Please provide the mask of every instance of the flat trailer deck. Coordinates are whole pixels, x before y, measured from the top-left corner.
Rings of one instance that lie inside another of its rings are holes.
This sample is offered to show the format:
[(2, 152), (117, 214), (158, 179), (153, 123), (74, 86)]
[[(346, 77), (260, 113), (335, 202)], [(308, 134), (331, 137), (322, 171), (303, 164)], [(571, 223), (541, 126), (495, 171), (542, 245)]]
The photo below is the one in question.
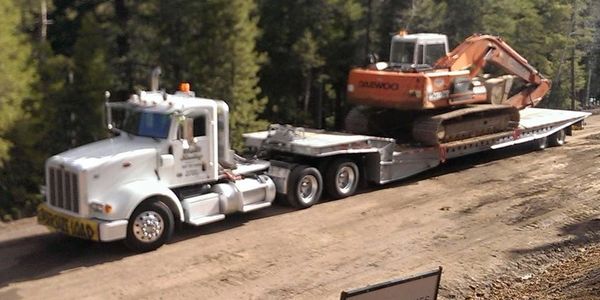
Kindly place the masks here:
[[(261, 149), (272, 163), (268, 175), (273, 178), (279, 191), (285, 194), (290, 184), (290, 174), (297, 165), (312, 166), (326, 176), (322, 180), (327, 189), (327, 184), (342, 185), (339, 178), (326, 178), (340, 175), (340, 162), (352, 161), (357, 167), (350, 172), (356, 182), (361, 173), (360, 179), (379, 184), (383, 184), (409, 177), (435, 167), (447, 160), (479, 152), (507, 147), (528, 142), (536, 142), (540, 150), (549, 145), (562, 145), (566, 135), (571, 135), (571, 125), (581, 122), (591, 113), (585, 112), (536, 108), (527, 108), (520, 111), (520, 125), (514, 130), (431, 146), (422, 146), (418, 144), (398, 144), (391, 138), (351, 134), (279, 125), (273, 125), (266, 131), (244, 134), (246, 146), (250, 148)], [(337, 193), (334, 198), (342, 198), (351, 194)]]

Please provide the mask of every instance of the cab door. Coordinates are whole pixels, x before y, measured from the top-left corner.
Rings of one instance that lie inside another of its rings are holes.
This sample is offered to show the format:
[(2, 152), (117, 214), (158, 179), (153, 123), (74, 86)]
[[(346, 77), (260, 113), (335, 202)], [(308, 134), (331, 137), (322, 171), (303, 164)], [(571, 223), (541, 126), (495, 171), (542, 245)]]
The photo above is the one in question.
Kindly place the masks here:
[(192, 113), (186, 115), (179, 123), (177, 130), (177, 138), (172, 141), (170, 149), (174, 157), (173, 172), (169, 181), (171, 186), (177, 186), (201, 183), (216, 180), (217, 176), (216, 161), (216, 133), (215, 123), (210, 109), (200, 109)]

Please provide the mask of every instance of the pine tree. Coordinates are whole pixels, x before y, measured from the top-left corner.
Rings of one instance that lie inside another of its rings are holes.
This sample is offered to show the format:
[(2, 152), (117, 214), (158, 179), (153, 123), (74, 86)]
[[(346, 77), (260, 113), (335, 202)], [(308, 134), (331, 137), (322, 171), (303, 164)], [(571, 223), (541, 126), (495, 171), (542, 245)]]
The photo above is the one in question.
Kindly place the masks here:
[(93, 15), (89, 13), (83, 17), (81, 27), (73, 50), (74, 78), (69, 99), (70, 116), (65, 110), (65, 117), (71, 119), (70, 127), (73, 131), (74, 146), (84, 144), (106, 137), (106, 131), (103, 124), (104, 104), (104, 92), (112, 87), (113, 70), (107, 64), (107, 43), (104, 37), (104, 31)]
[[(226, 54), (231, 61), (222, 72), (224, 73), (222, 78), (231, 83), (230, 92), (224, 95), (226, 99), (230, 101), (231, 111), (232, 145), (239, 150), (242, 146), (242, 133), (266, 128), (266, 122), (259, 120), (258, 115), (263, 111), (267, 101), (267, 98), (259, 98), (260, 90), (258, 86), (258, 74), (262, 57), (255, 49), (256, 42), (259, 32), (257, 25), (257, 18), (253, 16), (255, 12), (255, 3), (246, 0), (224, 1), (235, 7), (230, 13), (228, 22), (231, 26), (226, 27), (222, 37), (227, 41), (226, 49), (231, 52)], [(215, 56), (220, 54), (214, 52)]]
[(11, 131), (14, 123), (23, 117), (23, 111), (21, 108), (22, 101), (26, 98), (30, 96), (30, 89), (35, 77), (32, 66), (29, 62), (31, 52), (31, 48), (27, 41), (26, 37), (19, 29), (21, 22), (21, 12), (18, 6), (11, 0), (0, 0), (0, 43), (2, 46), (0, 49), (0, 166), (8, 157), (8, 152), (12, 143), (6, 137), (7, 133)]
[(446, 13), (447, 6), (444, 1), (426, 0), (412, 0), (410, 7), (403, 11), (401, 15), (401, 23), (402, 27), (410, 32), (443, 32), (444, 18), (439, 18)]
[(302, 97), (302, 110), (304, 114), (308, 114), (309, 103), (311, 96), (312, 83), (315, 70), (323, 65), (324, 61), (317, 51), (317, 44), (311, 32), (309, 31), (305, 31), (301, 38), (294, 43), (291, 51), (297, 58), (303, 79), (304, 89)]
[(387, 61), (389, 57), (390, 43), (390, 38), (401, 30), (406, 30), (406, 24), (403, 20), (403, 16), (412, 3), (408, 1), (383, 0), (374, 2), (372, 16), (374, 33), (371, 34), (375, 37), (374, 43), (375, 47), (372, 51), (379, 55), (380, 60)]
[(482, 16), (486, 15), (484, 12), (483, 2), (480, 0), (454, 0), (450, 1), (445, 1), (447, 4), (446, 12), (443, 18), (445, 20), (442, 33), (448, 34), (449, 44), (451, 49), (460, 43), (465, 39), (475, 33), (486, 33), (482, 25)]
[[(264, 31), (259, 43), (259, 48), (268, 53), (268, 60), (261, 72), (261, 86), (270, 100), (267, 114), (277, 122), (310, 125), (315, 118), (309, 114), (297, 114), (305, 108), (305, 103), (317, 104), (317, 99), (323, 98), (323, 107), (317, 108), (324, 110), (327, 119), (331, 120), (331, 115), (342, 110), (344, 105), (342, 98), (345, 94), (347, 73), (351, 66), (363, 62), (366, 47), (364, 38), (366, 25), (363, 19), (366, 8), (360, 0), (285, 1), (264, 0), (260, 1), (261, 27)], [(310, 49), (310, 52), (298, 53), (301, 48)]]
[(36, 96), (32, 89), (36, 79), (33, 66), (30, 61), (31, 47), (26, 35), (20, 30), (23, 24), (21, 7), (11, 0), (0, 0), (0, 52), (0, 220), (8, 220), (21, 217), (23, 208), (28, 208), (29, 212), (33, 211), (38, 202), (33, 200), (39, 178), (35, 172), (30, 172), (37, 161), (37, 153), (32, 146), (35, 136), (30, 134), (31, 128), (30, 123), (31, 113), (35, 108), (35, 100)]
[(258, 74), (263, 57), (256, 49), (256, 40), (259, 34), (255, 6), (252, 1), (240, 0), (231, 1), (223, 0), (214, 0), (193, 2), (177, 0), (173, 1), (160, 0), (147, 7), (150, 14), (163, 21), (151, 30), (161, 37), (148, 44), (148, 52), (159, 52), (156, 65), (160, 65), (163, 71), (163, 81), (167, 87), (175, 87), (178, 82), (186, 81), (192, 83), (192, 88), (198, 96), (224, 100), (230, 105), (230, 124), (232, 145), (239, 150), (242, 145), (241, 133), (266, 128), (266, 122), (259, 120), (259, 115), (263, 110), (267, 100), (259, 95)]

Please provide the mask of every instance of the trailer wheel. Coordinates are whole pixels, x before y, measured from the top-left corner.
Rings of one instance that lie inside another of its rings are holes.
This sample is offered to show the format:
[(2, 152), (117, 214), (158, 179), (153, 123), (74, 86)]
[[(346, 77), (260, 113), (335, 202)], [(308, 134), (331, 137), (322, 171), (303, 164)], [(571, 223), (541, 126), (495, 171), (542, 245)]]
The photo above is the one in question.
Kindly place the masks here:
[(534, 145), (536, 150), (541, 151), (547, 148), (548, 144), (548, 139), (547, 137), (544, 137), (537, 139), (534, 141)]
[(562, 129), (558, 131), (550, 136), (549, 140), (549, 144), (552, 146), (560, 146), (564, 145), (566, 138), (566, 134), (564, 129)]
[(127, 234), (125, 242), (126, 246), (135, 251), (144, 252), (155, 250), (171, 239), (174, 229), (174, 218), (169, 208), (163, 203), (157, 200), (152, 200), (149, 202), (144, 202), (136, 208), (129, 220), (127, 228)]
[(299, 208), (306, 208), (310, 207), (318, 202), (321, 196), (323, 187), (323, 180), (321, 175), (317, 168), (300, 165), (293, 169), (289, 177), (288, 186), (287, 201), (291, 206)]
[(330, 197), (337, 199), (348, 197), (354, 194), (357, 188), (359, 180), (359, 168), (354, 161), (347, 159), (341, 158), (333, 161), (329, 166), (326, 172), (325, 179), (326, 183), (325, 186)]

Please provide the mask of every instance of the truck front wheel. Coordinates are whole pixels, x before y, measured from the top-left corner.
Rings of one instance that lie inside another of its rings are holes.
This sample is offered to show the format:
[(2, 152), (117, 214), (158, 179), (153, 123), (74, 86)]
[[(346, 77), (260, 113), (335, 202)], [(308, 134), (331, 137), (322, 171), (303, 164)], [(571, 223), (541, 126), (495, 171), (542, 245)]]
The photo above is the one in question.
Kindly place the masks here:
[(174, 218), (169, 208), (163, 203), (157, 200), (152, 200), (144, 202), (136, 208), (129, 220), (127, 230), (127, 235), (125, 243), (132, 250), (143, 252), (155, 250), (171, 239), (174, 229)]
[(299, 208), (306, 208), (310, 207), (318, 202), (322, 193), (323, 181), (320, 173), (317, 168), (300, 165), (294, 168), (289, 176), (287, 198), (287, 202), (292, 206)]
[(348, 197), (354, 194), (358, 185), (359, 179), (359, 170), (357, 164), (348, 159), (336, 159), (328, 167), (325, 178), (327, 191), (330, 197), (337, 199)]

